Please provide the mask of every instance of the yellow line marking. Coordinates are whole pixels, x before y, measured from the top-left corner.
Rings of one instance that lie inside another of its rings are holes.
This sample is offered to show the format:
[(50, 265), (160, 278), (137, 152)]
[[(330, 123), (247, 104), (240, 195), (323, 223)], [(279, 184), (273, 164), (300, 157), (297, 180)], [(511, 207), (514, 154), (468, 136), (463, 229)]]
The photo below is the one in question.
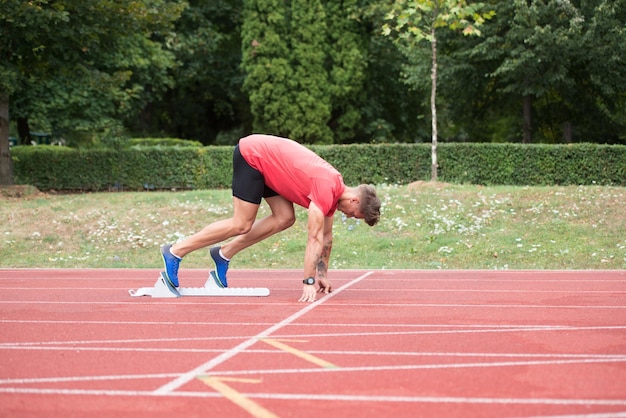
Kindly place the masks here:
[(248, 379), (230, 378), (211, 376), (198, 376), (197, 378), (238, 406), (246, 411), (255, 418), (279, 418), (278, 416), (255, 402), (249, 399), (223, 382), (224, 381), (233, 381), (249, 383), (259, 383), (262, 381), (258, 379)]
[(299, 350), (281, 342), (281, 341), (285, 341), (306, 342), (301, 340), (288, 340), (266, 339), (262, 339), (262, 341), (277, 348), (287, 352), (319, 366), (326, 368), (338, 368), (338, 366), (300, 350)]

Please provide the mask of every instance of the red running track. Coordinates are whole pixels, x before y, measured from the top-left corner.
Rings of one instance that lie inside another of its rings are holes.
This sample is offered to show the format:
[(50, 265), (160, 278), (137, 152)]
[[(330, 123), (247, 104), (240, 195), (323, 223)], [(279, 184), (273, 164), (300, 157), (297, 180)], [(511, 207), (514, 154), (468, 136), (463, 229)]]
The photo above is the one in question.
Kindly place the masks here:
[[(127, 289), (153, 285), (158, 270), (0, 270), (0, 417), (82, 416), (135, 417), (209, 416), (232, 417), (549, 417), (626, 417), (626, 271), (507, 271), (339, 270), (330, 272), (336, 291), (312, 304), (297, 303), (301, 291), (299, 270), (230, 271), (230, 286), (270, 288), (270, 297), (187, 297), (176, 299), (132, 298)], [(202, 286), (207, 271), (181, 270), (182, 286)]]

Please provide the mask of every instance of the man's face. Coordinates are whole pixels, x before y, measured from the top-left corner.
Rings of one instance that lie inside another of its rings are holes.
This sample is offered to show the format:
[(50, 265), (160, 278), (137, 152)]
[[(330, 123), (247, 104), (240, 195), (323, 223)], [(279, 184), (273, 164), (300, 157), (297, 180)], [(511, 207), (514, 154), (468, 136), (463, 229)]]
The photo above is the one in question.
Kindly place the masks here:
[(358, 218), (362, 219), (364, 216), (359, 209), (360, 203), (360, 199), (355, 197), (355, 198), (340, 200), (339, 205), (338, 203), (337, 209), (343, 213), (349, 218)]

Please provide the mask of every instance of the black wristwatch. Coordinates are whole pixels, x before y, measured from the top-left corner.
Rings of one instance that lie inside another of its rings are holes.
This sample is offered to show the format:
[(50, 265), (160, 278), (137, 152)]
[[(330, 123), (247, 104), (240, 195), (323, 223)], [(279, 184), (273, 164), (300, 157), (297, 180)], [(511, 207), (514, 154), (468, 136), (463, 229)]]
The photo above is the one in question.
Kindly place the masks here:
[(315, 284), (315, 279), (313, 277), (309, 277), (305, 279), (304, 278), (303, 283), (307, 285), (311, 285)]

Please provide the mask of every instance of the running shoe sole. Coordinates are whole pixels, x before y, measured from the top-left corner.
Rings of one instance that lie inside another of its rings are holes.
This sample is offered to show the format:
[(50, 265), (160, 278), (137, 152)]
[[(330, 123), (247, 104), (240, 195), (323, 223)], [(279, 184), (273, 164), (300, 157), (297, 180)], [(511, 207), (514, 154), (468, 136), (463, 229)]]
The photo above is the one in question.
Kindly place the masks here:
[[(165, 272), (163, 272), (164, 276), (165, 277), (168, 284), (175, 288), (179, 287), (178, 286), (178, 283), (175, 284), (169, 277), (169, 275), (167, 273), (167, 262), (164, 252), (163, 254), (163, 249), (162, 247), (161, 252), (162, 258)], [(169, 252), (169, 247), (168, 250)]]
[(165, 272), (162, 272), (160, 273), (161, 277), (170, 291), (178, 297), (182, 296), (181, 295), (177, 288), (172, 285), (170, 281)]
[(225, 286), (217, 276), (216, 272), (212, 270), (211, 272), (210, 270), (210, 275), (214, 280), (217, 286), (221, 288), (225, 288), (228, 286)]

